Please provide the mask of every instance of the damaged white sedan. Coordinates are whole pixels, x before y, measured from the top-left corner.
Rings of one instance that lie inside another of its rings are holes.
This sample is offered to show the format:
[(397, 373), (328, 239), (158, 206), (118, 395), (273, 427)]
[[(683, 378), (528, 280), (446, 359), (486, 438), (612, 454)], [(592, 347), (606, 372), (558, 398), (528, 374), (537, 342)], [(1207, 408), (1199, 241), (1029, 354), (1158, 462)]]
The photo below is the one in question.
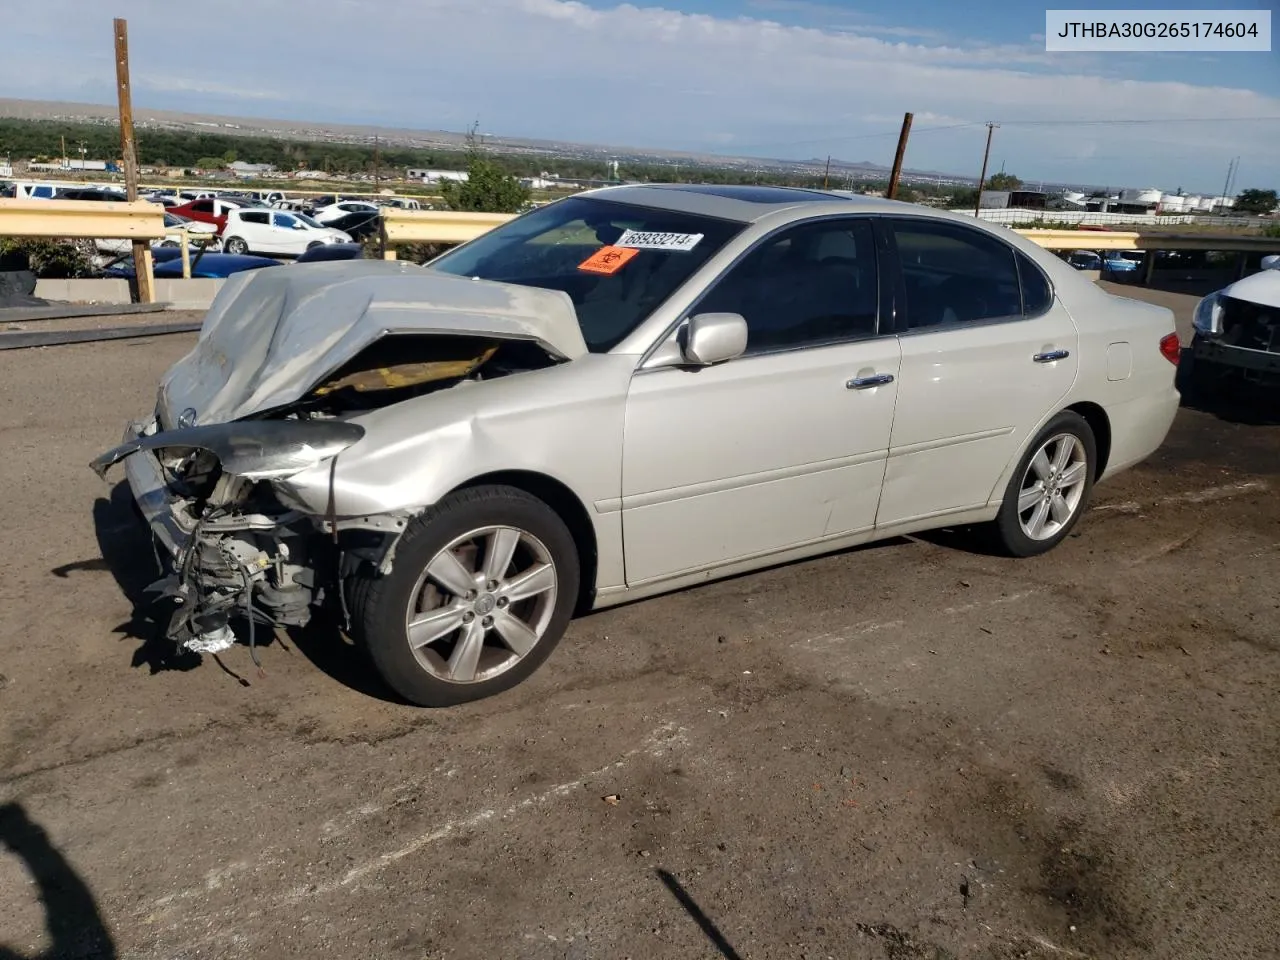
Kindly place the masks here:
[(301, 624), (326, 605), (367, 648), (386, 682), (412, 703), (444, 706), (493, 694), (526, 679), (549, 655), (575, 613), (881, 538), (957, 523), (987, 522), (1009, 553), (1030, 557), (1063, 541), (1084, 511), (1093, 482), (1141, 461), (1163, 442), (1179, 402), (1173, 383), (1178, 347), (1171, 311), (1110, 296), (1014, 232), (910, 205), (810, 191), (760, 187), (644, 186), (598, 190), (542, 207), (448, 253), (425, 267), (378, 261), (324, 263), (234, 276), (216, 297), (194, 349), (164, 376), (154, 416), (128, 425), (124, 443), (93, 463), (100, 474), (120, 461), (166, 570), (156, 588), (174, 605), (167, 635), (190, 649), (213, 652), (258, 629)]

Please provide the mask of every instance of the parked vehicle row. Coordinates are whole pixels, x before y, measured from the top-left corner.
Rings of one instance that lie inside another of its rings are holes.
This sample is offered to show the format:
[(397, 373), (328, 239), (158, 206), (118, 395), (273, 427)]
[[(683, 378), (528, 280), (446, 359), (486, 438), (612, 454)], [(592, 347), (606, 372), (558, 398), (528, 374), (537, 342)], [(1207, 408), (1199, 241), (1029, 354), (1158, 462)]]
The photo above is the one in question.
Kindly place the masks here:
[[(223, 248), (213, 225), (192, 220), (167, 210), (164, 215), (164, 224), (168, 232), (162, 240), (156, 241), (152, 244), (153, 253), (160, 248), (181, 248), (181, 232), (186, 231), (193, 244), (210, 252), (218, 252)], [(110, 256), (127, 254), (131, 249), (131, 241), (127, 239), (96, 239), (95, 246), (99, 253)]]

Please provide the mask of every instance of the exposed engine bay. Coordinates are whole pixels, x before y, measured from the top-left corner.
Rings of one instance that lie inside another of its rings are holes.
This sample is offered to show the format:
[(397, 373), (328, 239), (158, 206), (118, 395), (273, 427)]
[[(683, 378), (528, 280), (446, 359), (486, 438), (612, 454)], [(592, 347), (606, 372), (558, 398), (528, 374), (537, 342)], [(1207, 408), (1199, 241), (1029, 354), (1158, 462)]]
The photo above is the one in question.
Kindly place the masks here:
[(1226, 345), (1270, 352), (1280, 353), (1280, 308), (1224, 295), (1221, 299), (1222, 311), (1220, 323), (1222, 330), (1220, 341)]

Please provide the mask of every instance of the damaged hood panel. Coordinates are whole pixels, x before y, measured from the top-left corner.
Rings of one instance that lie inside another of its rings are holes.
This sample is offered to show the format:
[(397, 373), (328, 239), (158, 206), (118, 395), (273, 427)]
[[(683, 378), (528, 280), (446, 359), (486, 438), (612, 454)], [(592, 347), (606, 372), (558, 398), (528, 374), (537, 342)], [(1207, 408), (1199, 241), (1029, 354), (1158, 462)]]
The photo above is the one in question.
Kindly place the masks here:
[(292, 403), (375, 341), (399, 334), (436, 334), (534, 342), (555, 359), (574, 360), (587, 352), (571, 299), (563, 292), (445, 275), (401, 262), (359, 260), (291, 266), (288, 270), (245, 272), (228, 279), (208, 312), (195, 348), (167, 372), (160, 387), (159, 407), (171, 427), (181, 411), (192, 410), (199, 424), (225, 422)]
[(1265, 270), (1235, 282), (1220, 291), (1221, 295), (1254, 303), (1265, 307), (1280, 308), (1280, 270)]

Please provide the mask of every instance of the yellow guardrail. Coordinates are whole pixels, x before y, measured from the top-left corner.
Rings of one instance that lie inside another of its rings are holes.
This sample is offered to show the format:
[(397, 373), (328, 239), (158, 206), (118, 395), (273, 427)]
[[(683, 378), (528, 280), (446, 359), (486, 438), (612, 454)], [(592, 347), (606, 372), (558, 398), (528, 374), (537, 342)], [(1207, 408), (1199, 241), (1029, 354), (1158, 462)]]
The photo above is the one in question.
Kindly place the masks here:
[[(0, 199), (0, 236), (37, 238), (150, 241), (166, 237), (163, 208), (146, 201), (123, 202), (101, 201), (64, 201), (44, 199)], [(154, 302), (154, 280), (151, 250), (148, 243), (143, 249), (142, 262), (137, 272), (137, 286), (139, 301), (146, 303)]]
[(474, 239), (484, 233), (514, 218), (513, 214), (480, 213), (452, 211), (420, 211), (385, 208), (382, 212), (382, 221), (385, 240), (385, 258), (396, 259), (395, 246), (411, 243), (459, 244)]
[[(1229, 252), (1276, 252), (1280, 241), (1266, 237), (1219, 234), (1157, 232), (1145, 230), (1127, 231), (1105, 230), (1063, 230), (1024, 228), (1014, 231), (1047, 249), (1056, 250), (1209, 250)], [(383, 214), (388, 259), (395, 259), (395, 246), (409, 243), (457, 244), (473, 240), (488, 230), (514, 219), (512, 214), (471, 213), (448, 211), (419, 211), (384, 209)]]
[(1172, 233), (1151, 231), (1075, 230), (1051, 230), (1027, 228), (1014, 231), (1043, 247), (1053, 250), (1206, 250), (1230, 252), (1275, 252), (1280, 246), (1280, 240), (1259, 236), (1246, 236), (1223, 234)]
[(49, 238), (158, 240), (166, 235), (162, 207), (145, 201), (126, 202), (62, 201), (45, 199), (0, 199), (0, 236)]

